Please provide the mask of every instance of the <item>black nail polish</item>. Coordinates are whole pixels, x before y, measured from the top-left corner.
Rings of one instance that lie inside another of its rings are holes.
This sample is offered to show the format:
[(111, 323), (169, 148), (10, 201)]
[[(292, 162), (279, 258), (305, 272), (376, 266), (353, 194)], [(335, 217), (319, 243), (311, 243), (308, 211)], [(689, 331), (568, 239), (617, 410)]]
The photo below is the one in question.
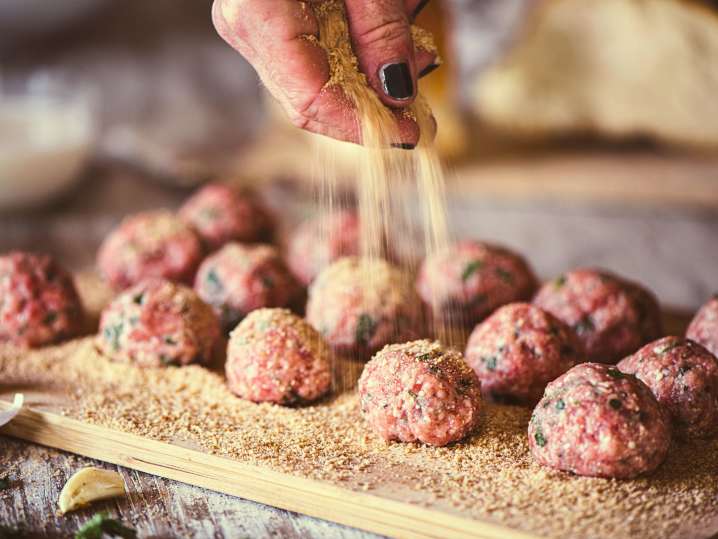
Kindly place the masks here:
[(416, 18), (418, 15), (425, 7), (428, 4), (429, 0), (422, 0), (417, 6), (412, 14), (412, 19)]
[(415, 144), (407, 143), (393, 143), (392, 142), (391, 147), (398, 149), (409, 150), (413, 150), (416, 146)]
[(420, 78), (424, 77), (432, 72), (440, 66), (441, 65), (437, 63), (435, 64), (431, 64), (427, 66), (422, 70), (418, 73), (418, 78)]
[(380, 68), (379, 75), (384, 91), (389, 97), (400, 100), (404, 100), (413, 97), (414, 91), (414, 87), (409, 66), (406, 62), (399, 62), (386, 64)]

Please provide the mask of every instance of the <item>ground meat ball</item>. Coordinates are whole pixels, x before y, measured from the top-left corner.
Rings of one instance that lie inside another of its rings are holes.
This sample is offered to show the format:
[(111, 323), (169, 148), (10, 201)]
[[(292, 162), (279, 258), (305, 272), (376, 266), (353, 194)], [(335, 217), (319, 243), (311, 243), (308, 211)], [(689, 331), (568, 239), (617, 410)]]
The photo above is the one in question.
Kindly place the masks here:
[(441, 446), (460, 440), (472, 432), (478, 425), (480, 417), (481, 393), (479, 380), (458, 351), (443, 348), (441, 343), (422, 340), (387, 346), (375, 355), (366, 365), (358, 382), (362, 414), (372, 430), (383, 439), (407, 442), (419, 441), (430, 445)]
[(208, 249), (214, 250), (231, 241), (250, 243), (271, 241), (273, 236), (273, 222), (268, 212), (251, 193), (242, 191), (229, 185), (220, 183), (213, 183), (205, 186), (186, 201), (179, 212), (180, 218), (195, 229)]
[(292, 276), (274, 247), (266, 245), (242, 245), (235, 243), (230, 243), (204, 260), (199, 269), (195, 281), (195, 289), (201, 298), (213, 307), (225, 330), (230, 330), (251, 311), (264, 307), (289, 307), (297, 298), (301, 292), (300, 286)]
[(331, 383), (330, 365), (331, 361), (331, 350), (319, 333), (304, 320), (285, 309), (258, 309), (249, 314), (231, 334), (227, 355), (226, 371), (229, 388), (238, 396), (256, 402), (272, 402), (282, 404), (313, 401), (327, 393)]
[(561, 276), (541, 288), (534, 299), (534, 304), (553, 314), (574, 329), (583, 343), (590, 361), (605, 363), (615, 363), (627, 355), (634, 352), (643, 345), (659, 337), (662, 332), (661, 316), (657, 301), (652, 294), (638, 285), (605, 271), (590, 269), (577, 269)]
[(83, 309), (71, 277), (49, 256), (32, 254), (23, 252), (12, 252), (0, 257), (0, 342), (7, 342), (24, 347), (35, 347), (58, 342), (77, 335), (83, 328)]
[(499, 307), (508, 303), (530, 299), (536, 287), (536, 280), (531, 269), (522, 257), (504, 248), (474, 241), (463, 241), (426, 259), (421, 266), (417, 283), (417, 289), (422, 299), (430, 308), (435, 319), (454, 325), (463, 325), (471, 328)]
[(220, 333), (219, 323), (212, 309), (201, 300), (193, 290), (183, 285), (162, 279), (151, 279), (140, 283), (118, 295), (102, 313), (97, 343), (101, 352), (113, 360), (132, 363), (142, 367), (155, 367), (171, 365), (186, 365), (192, 363), (205, 363), (210, 360)]
[(540, 464), (581, 475), (602, 477), (629, 478), (654, 470), (663, 462), (670, 444), (670, 427), (667, 415), (648, 387), (635, 377), (621, 373), (617, 368), (605, 364), (584, 363), (576, 366), (547, 386), (544, 396), (533, 412), (528, 431), (530, 449), (533, 456)]
[(645, 346), (633, 355), (621, 361), (617, 366), (622, 372), (635, 375), (649, 387), (658, 400), (670, 413), (673, 425), (673, 431), (679, 436), (685, 438), (697, 438), (712, 437), (718, 433), (718, 359), (702, 346), (690, 340), (672, 336), (656, 341)]
[(702, 345), (716, 356), (718, 356), (718, 294), (699, 309), (689, 326), (686, 335), (688, 338)]
[(365, 357), (389, 343), (402, 342), (417, 337), (421, 329), (421, 309), (420, 302), (413, 289), (409, 277), (400, 270), (383, 260), (370, 260), (351, 257), (341, 259), (322, 271), (310, 288), (307, 309), (307, 319), (327, 340), (332, 347), (341, 352), (355, 354), (360, 357)]
[(100, 249), (98, 257), (98, 265), (104, 276), (115, 289), (124, 289), (137, 283), (144, 279), (157, 277), (190, 284), (202, 257), (202, 248), (198, 237), (195, 232), (170, 212), (163, 210), (135, 214), (127, 218), (106, 238)]
[(359, 255), (360, 228), (357, 213), (353, 210), (339, 210), (318, 217), (305, 222), (297, 228), (291, 237), (288, 246), (288, 264), (294, 275), (307, 287), (325, 267), (339, 258), (346, 256)]
[(571, 329), (552, 315), (535, 306), (525, 303), (513, 303), (500, 308), (474, 329), (469, 339), (466, 351), (466, 360), (481, 380), (483, 395), (497, 401), (533, 405), (540, 399), (547, 384), (584, 359), (583, 346)]

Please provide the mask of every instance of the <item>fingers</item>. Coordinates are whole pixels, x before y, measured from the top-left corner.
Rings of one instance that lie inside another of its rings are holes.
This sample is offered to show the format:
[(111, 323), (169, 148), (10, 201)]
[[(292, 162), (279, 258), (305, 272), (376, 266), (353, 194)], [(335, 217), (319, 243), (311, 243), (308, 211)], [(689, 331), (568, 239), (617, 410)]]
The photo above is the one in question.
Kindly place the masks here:
[(408, 18), (403, 0), (346, 0), (346, 9), (353, 46), (359, 62), (360, 69), (365, 73), (370, 84), (385, 104), (394, 107), (404, 107), (412, 103), (416, 94), (416, 70), (413, 45)]
[(428, 3), (429, 0), (404, 0), (405, 11), (412, 22)]

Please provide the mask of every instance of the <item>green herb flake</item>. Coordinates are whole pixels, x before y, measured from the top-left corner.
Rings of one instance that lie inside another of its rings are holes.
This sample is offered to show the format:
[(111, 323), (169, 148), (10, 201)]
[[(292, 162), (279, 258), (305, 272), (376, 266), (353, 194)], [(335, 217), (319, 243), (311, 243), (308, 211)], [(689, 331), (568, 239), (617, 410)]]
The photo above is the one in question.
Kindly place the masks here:
[(44, 317), (43, 320), (43, 324), (46, 325), (50, 325), (54, 323), (57, 319), (59, 314), (55, 311), (48, 311)]
[(144, 301), (144, 292), (139, 292), (141, 293), (136, 294), (132, 299), (135, 304), (142, 305)]
[(469, 279), (473, 274), (479, 270), (484, 267), (485, 263), (481, 260), (475, 260), (467, 264), (462, 274), (462, 280), (465, 281)]
[(495, 356), (489, 356), (491, 357), (487, 357), (483, 358), (485, 365), (488, 370), (493, 371), (496, 369), (497, 361), (497, 357)]
[(175, 360), (169, 356), (165, 355), (166, 354), (161, 354), (159, 357), (160, 363), (167, 366), (171, 366), (175, 364)]
[(368, 346), (374, 334), (376, 328), (376, 324), (370, 315), (366, 314), (362, 314), (358, 320), (355, 334), (357, 343), (363, 346)]
[(609, 400), (609, 406), (615, 410), (617, 410), (621, 408), (622, 404), (620, 400), (615, 398), (613, 398)]
[(222, 292), (224, 287), (222, 282), (217, 273), (215, 269), (210, 269), (207, 273), (205, 279), (206, 283), (210, 285), (213, 289), (211, 293), (217, 294)]
[(559, 410), (564, 410), (566, 406), (565, 403), (566, 402), (562, 399), (558, 399), (555, 404), (556, 409)]
[(617, 369), (613, 368), (611, 368), (606, 371), (609, 376), (615, 379), (622, 379), (626, 377), (626, 375)]
[(586, 315), (585, 317), (574, 325), (574, 329), (578, 335), (583, 335), (591, 332), (595, 330), (595, 327), (591, 319), (590, 315)]
[(426, 354), (422, 354), (416, 357), (417, 360), (423, 362), (430, 361), (432, 358), (433, 357), (431, 353), (424, 353)]
[(121, 321), (120, 323), (106, 327), (103, 331), (103, 336), (105, 340), (109, 341), (114, 351), (119, 351), (120, 347), (119, 341), (123, 331), (124, 325)]
[(105, 535), (113, 537), (119, 537), (123, 539), (135, 539), (137, 535), (136, 531), (123, 525), (120, 521), (110, 518), (109, 513), (103, 512), (95, 515), (80, 528), (75, 535), (75, 539), (100, 539)]
[(271, 277), (267, 276), (263, 276), (262, 275), (261, 280), (263, 284), (266, 289), (273, 289), (275, 286), (274, 280)]
[(508, 284), (513, 284), (514, 280), (514, 277), (512, 273), (502, 268), (496, 268), (496, 275), (503, 281)]
[(6, 477), (0, 477), (0, 490), (5, 490), (9, 488), (10, 486), (10, 482), (8, 478)]
[(677, 339), (664, 344), (653, 347), (653, 352), (657, 354), (664, 354), (680, 346), (681, 341)]
[(177, 342), (173, 337), (169, 336), (165, 336), (163, 339), (164, 343), (170, 345), (176, 345), (177, 343)]
[(559, 288), (563, 287), (566, 283), (567, 280), (565, 275), (561, 275), (555, 279), (553, 283), (555, 287), (555, 288)]
[(539, 447), (543, 447), (546, 445), (547, 441), (542, 431), (538, 426), (534, 434), (534, 439), (536, 443)]

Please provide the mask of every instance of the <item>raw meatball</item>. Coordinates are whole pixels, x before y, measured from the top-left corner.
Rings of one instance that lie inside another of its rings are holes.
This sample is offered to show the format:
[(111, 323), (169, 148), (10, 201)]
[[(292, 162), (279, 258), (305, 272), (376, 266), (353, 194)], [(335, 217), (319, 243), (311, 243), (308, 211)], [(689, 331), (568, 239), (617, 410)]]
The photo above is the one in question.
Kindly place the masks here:
[(480, 419), (481, 393), (479, 380), (458, 351), (443, 348), (440, 343), (421, 340), (402, 344), (389, 345), (376, 354), (366, 365), (359, 380), (359, 390), (362, 414), (372, 430), (386, 440), (409, 442), (420, 441), (429, 445), (442, 446), (464, 438), (477, 427)]
[(584, 361), (582, 344), (571, 329), (552, 315), (535, 306), (525, 303), (514, 303), (502, 307), (474, 329), (469, 339), (466, 351), (466, 360), (481, 380), (483, 395), (497, 401), (533, 405), (540, 399), (547, 384), (578, 363)]
[(689, 325), (686, 336), (690, 339), (702, 345), (712, 353), (718, 356), (718, 294), (700, 308)]
[(274, 227), (270, 215), (251, 193), (220, 183), (213, 183), (205, 186), (186, 201), (179, 211), (180, 218), (195, 229), (208, 249), (214, 250), (231, 241), (250, 243), (271, 241)]
[(475, 241), (463, 241), (426, 259), (421, 266), (417, 283), (418, 294), (430, 308), (435, 319), (453, 325), (472, 327), (485, 318), (500, 306), (517, 301), (529, 300), (536, 287), (536, 280), (531, 269), (522, 257), (504, 248), (489, 244)]
[(289, 266), (294, 274), (305, 286), (309, 285), (324, 268), (341, 257), (359, 254), (360, 227), (357, 213), (353, 210), (341, 210), (325, 214), (305, 222), (298, 227), (289, 240), (287, 257)]
[(413, 289), (409, 277), (396, 267), (383, 260), (372, 260), (351, 257), (341, 259), (322, 271), (310, 288), (307, 309), (307, 319), (327, 340), (332, 347), (339, 351), (365, 357), (389, 343), (402, 342), (416, 337), (421, 329), (421, 309), (420, 302)]
[(77, 335), (81, 332), (83, 324), (83, 309), (71, 277), (49, 256), (32, 254), (23, 252), (12, 252), (0, 257), (0, 342), (7, 342), (24, 347), (35, 347), (58, 342)]
[(98, 254), (98, 265), (104, 276), (114, 288), (121, 290), (133, 285), (144, 279), (157, 277), (190, 284), (202, 257), (202, 248), (198, 237), (193, 230), (168, 211), (159, 210), (136, 214), (125, 219), (104, 241)]
[(670, 443), (670, 427), (667, 415), (648, 387), (635, 377), (622, 373), (614, 367), (596, 363), (584, 363), (576, 366), (548, 385), (542, 399), (535, 408), (529, 424), (528, 435), (532, 455), (541, 464), (580, 475), (619, 478), (630, 478), (657, 468), (665, 459)]
[(204, 301), (211, 305), (219, 317), (224, 329), (230, 330), (251, 311), (264, 307), (289, 307), (297, 298), (301, 292), (300, 287), (288, 270), (276, 249), (268, 245), (242, 245), (235, 243), (230, 243), (204, 260), (199, 269), (195, 281), (195, 290)]
[(186, 365), (192, 363), (206, 363), (210, 360), (220, 333), (219, 323), (212, 309), (202, 301), (192, 289), (174, 282), (160, 279), (151, 279), (140, 283), (120, 294), (106, 307), (101, 316), (99, 335), (97, 341), (100, 351), (113, 360), (132, 363), (142, 367), (156, 367), (170, 365)]
[(285, 309), (258, 309), (249, 314), (231, 334), (227, 353), (226, 372), (229, 388), (238, 396), (256, 402), (272, 402), (282, 404), (314, 401), (328, 392), (331, 382), (330, 368), (331, 360), (331, 350), (319, 333), (304, 320)]
[(707, 438), (718, 434), (718, 359), (701, 345), (689, 340), (678, 337), (670, 336), (646, 345), (633, 355), (621, 361), (617, 366), (622, 372), (635, 375), (649, 387), (658, 400), (669, 412), (672, 420), (674, 433), (683, 438)]
[(541, 288), (534, 299), (534, 304), (553, 314), (574, 329), (583, 343), (590, 361), (605, 363), (615, 363), (627, 355), (634, 352), (643, 345), (659, 337), (662, 332), (661, 316), (657, 301), (651, 293), (638, 285), (605, 271), (593, 269), (577, 269), (561, 276)]

